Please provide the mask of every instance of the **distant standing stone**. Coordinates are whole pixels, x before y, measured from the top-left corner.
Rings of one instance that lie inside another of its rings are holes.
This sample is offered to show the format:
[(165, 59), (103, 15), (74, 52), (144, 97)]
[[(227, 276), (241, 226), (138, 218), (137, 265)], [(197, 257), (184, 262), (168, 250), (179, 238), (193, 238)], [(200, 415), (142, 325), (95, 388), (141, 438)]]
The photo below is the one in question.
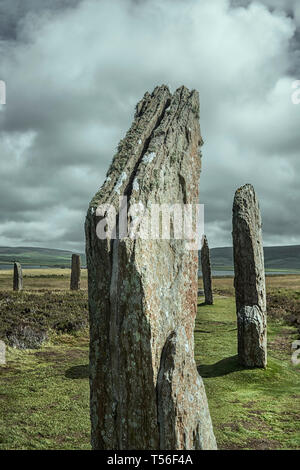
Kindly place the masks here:
[(6, 363), (6, 346), (4, 342), (0, 340), (0, 365), (5, 365)]
[(207, 238), (205, 235), (203, 238), (202, 244), (201, 255), (202, 275), (203, 283), (205, 298), (205, 302), (208, 306), (213, 304), (212, 283), (211, 276), (211, 272), (210, 255), (208, 243)]
[(80, 290), (80, 286), (81, 264), (80, 255), (74, 254), (72, 256), (71, 279), (70, 286), (71, 291), (72, 290)]
[(248, 367), (267, 367), (267, 343), (265, 279), (261, 216), (258, 201), (253, 186), (248, 184), (236, 190), (233, 207), (233, 246), (235, 277), (234, 281), (235, 289), (238, 326), (238, 357), (241, 364)]
[(16, 291), (21, 291), (23, 288), (23, 277), (21, 264), (17, 262), (15, 262), (14, 265), (14, 269), (13, 286), (13, 290)]

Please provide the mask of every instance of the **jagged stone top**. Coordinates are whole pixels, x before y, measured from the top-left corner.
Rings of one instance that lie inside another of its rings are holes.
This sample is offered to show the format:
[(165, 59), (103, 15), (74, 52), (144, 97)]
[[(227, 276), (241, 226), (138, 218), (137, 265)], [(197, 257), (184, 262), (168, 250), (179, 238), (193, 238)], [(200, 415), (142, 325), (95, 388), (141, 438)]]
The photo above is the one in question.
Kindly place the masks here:
[[(158, 167), (162, 164), (159, 158), (159, 146), (165, 144), (168, 138), (168, 129), (175, 125), (180, 127), (188, 135), (191, 131), (188, 126), (190, 113), (192, 113), (199, 119), (199, 96), (197, 91), (188, 89), (183, 86), (177, 89), (173, 96), (166, 85), (156, 87), (151, 94), (147, 92), (139, 103), (137, 104), (133, 123), (126, 135), (120, 142), (115, 156), (102, 186), (90, 203), (89, 210), (93, 213), (99, 204), (111, 204), (117, 207), (120, 195), (126, 195), (130, 200), (131, 194), (140, 192), (142, 186), (141, 182), (146, 183), (147, 178), (146, 174), (149, 168)], [(203, 144), (201, 137), (198, 146)], [(140, 184), (135, 177), (139, 176)]]
[(258, 205), (258, 201), (256, 195), (253, 185), (247, 183), (236, 190), (234, 200), (234, 206), (233, 204), (234, 209), (238, 207), (240, 211), (241, 210), (245, 209), (246, 211), (249, 207), (248, 201), (252, 201), (257, 205)]
[(205, 235), (203, 235), (202, 240), (202, 249), (203, 247), (205, 248), (207, 247), (208, 249), (208, 243), (207, 236)]
[(255, 191), (253, 185), (248, 183), (238, 188), (235, 193), (235, 198), (236, 202), (237, 200), (241, 201), (250, 198), (248, 197), (252, 197), (256, 199)]

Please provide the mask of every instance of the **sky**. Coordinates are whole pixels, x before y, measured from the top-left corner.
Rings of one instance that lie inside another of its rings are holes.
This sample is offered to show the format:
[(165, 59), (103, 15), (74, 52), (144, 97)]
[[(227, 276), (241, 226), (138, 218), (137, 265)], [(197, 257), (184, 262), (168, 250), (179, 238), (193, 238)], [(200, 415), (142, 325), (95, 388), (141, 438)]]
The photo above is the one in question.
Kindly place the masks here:
[(147, 91), (152, 91), (156, 85), (167, 84), (172, 92), (182, 85), (198, 90), (200, 95), (200, 125), (204, 142), (200, 188), (200, 202), (205, 205), (205, 230), (211, 247), (231, 245), (231, 219), (233, 198), (236, 188), (246, 183), (254, 184), (262, 212), (264, 242), (266, 246), (300, 244), (300, 184), (300, 106), (292, 103), (292, 83), (300, 78), (300, 0), (262, 0), (258, 1), (196, 0), (0, 0), (0, 80), (5, 80), (7, 89), (6, 105), (0, 106), (0, 246), (35, 246), (84, 251), (84, 221), (89, 201), (102, 184), (118, 143), (132, 123), (135, 105)]

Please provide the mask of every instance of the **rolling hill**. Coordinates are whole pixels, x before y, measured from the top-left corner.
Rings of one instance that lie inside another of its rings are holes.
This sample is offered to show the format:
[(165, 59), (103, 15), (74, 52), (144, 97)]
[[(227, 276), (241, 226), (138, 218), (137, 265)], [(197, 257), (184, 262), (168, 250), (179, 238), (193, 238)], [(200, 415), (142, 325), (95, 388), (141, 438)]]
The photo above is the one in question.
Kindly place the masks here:
[[(266, 247), (264, 249), (265, 264), (265, 268), (268, 269), (300, 270), (300, 245), (296, 245), (294, 246), (288, 246)], [(233, 267), (233, 251), (232, 247), (225, 247), (223, 248), (215, 248), (211, 249), (211, 261), (213, 267)]]
[[(36, 266), (63, 267), (70, 267), (72, 251), (45, 248), (27, 247), (0, 247), (0, 267), (4, 265), (11, 265), (14, 261), (18, 261), (24, 266)], [(291, 246), (265, 247), (264, 251), (265, 257), (265, 268), (277, 270), (300, 270), (300, 245)], [(233, 251), (232, 247), (224, 247), (220, 248), (211, 248), (211, 260), (213, 268), (227, 268), (231, 269), (233, 265)], [(80, 253), (83, 267), (86, 263), (85, 254)]]
[[(68, 267), (70, 266), (72, 251), (43, 248), (29, 247), (0, 247), (0, 265), (9, 265), (16, 261), (20, 262), (24, 267), (27, 266)], [(84, 267), (86, 263), (84, 254), (80, 254), (82, 264)]]

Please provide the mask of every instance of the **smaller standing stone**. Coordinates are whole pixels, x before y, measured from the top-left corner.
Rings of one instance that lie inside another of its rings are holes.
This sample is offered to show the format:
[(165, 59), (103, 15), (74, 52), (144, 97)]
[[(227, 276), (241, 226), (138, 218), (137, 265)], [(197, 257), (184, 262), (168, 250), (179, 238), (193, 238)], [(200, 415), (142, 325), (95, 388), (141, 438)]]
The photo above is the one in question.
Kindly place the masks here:
[(71, 279), (70, 286), (71, 291), (72, 290), (79, 290), (80, 288), (80, 280), (81, 268), (81, 264), (80, 255), (74, 254), (72, 256)]
[(238, 357), (241, 364), (247, 367), (267, 367), (267, 332), (266, 299), (263, 244), (262, 237), (262, 225), (259, 204), (253, 186), (248, 184), (236, 190), (233, 207), (233, 246), (235, 277), (234, 282), (235, 288), (238, 335)]
[(21, 264), (17, 262), (15, 262), (14, 265), (14, 269), (13, 286), (13, 290), (16, 291), (21, 291), (23, 288), (23, 277)]
[(0, 365), (5, 365), (6, 363), (6, 346), (4, 342), (0, 340)]
[(208, 237), (204, 236), (202, 242), (201, 257), (202, 273), (203, 283), (205, 298), (205, 302), (208, 306), (213, 304), (212, 283), (211, 276), (211, 272), (210, 255), (208, 243), (207, 238)]

